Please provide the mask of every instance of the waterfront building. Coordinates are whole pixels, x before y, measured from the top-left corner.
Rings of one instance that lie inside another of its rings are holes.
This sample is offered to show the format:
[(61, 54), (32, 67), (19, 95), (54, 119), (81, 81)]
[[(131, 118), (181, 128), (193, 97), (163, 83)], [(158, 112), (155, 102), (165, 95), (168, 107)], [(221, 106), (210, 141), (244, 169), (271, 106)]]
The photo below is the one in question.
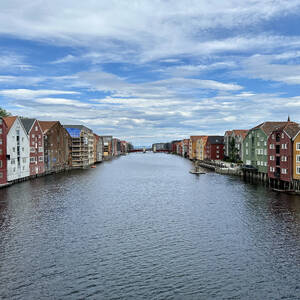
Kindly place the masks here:
[(196, 145), (196, 159), (199, 160), (203, 161), (205, 158), (205, 148), (208, 137), (209, 136), (202, 136), (197, 140)]
[(119, 139), (115, 138), (112, 139), (112, 143), (113, 147), (112, 148), (113, 156), (119, 156), (121, 153), (121, 143)]
[(94, 161), (95, 163), (102, 162), (103, 158), (103, 142), (102, 137), (101, 137), (96, 134), (94, 134)]
[(6, 124), (4, 120), (1, 117), (0, 120), (0, 186), (7, 183), (7, 160), (6, 156), (7, 146), (7, 133), (8, 129)]
[[(235, 156), (234, 158), (237, 160), (241, 160), (243, 156), (243, 142), (248, 132), (248, 130), (240, 129), (234, 129), (236, 130), (226, 131), (224, 137), (224, 153), (225, 157), (230, 157)], [(234, 147), (234, 149), (231, 148)]]
[(267, 143), (269, 135), (275, 130), (284, 125), (288, 122), (265, 122), (260, 124), (249, 130), (244, 140), (243, 145), (243, 161), (246, 166), (252, 170), (266, 175), (268, 172), (268, 157), (267, 152), (268, 150)]
[(112, 158), (112, 136), (100, 136), (102, 137), (103, 145), (103, 158), (104, 160), (108, 160)]
[(10, 116), (3, 118), (7, 126), (7, 143), (6, 147), (7, 155), (6, 153), (7, 161), (7, 181), (16, 181), (30, 176), (29, 168), (29, 159), (30, 155), (29, 146), (29, 139), (26, 131), (19, 117), (15, 116)]
[(207, 139), (205, 146), (205, 159), (212, 160), (223, 160), (224, 158), (224, 137), (222, 136), (208, 136)]
[(188, 139), (183, 139), (182, 142), (182, 156), (186, 158), (189, 157), (189, 146), (190, 140)]
[(288, 122), (280, 127), (272, 131), (268, 138), (268, 173), (268, 177), (272, 179), (276, 179), (284, 181), (291, 182), (293, 178), (293, 140), (295, 136), (299, 133), (300, 129), (299, 124), (292, 122)]
[(196, 159), (196, 153), (197, 141), (202, 137), (204, 136), (190, 136), (189, 147), (189, 159), (192, 160)]
[(152, 145), (152, 148), (153, 152), (166, 151), (167, 151), (167, 150), (171, 152), (172, 150), (172, 145), (174, 144), (170, 143), (156, 143)]
[(225, 132), (224, 137), (224, 153), (225, 157), (229, 157), (229, 146), (233, 131), (231, 130), (229, 130)]
[(67, 130), (63, 127), (59, 121), (39, 121), (43, 133), (44, 141), (44, 160), (45, 172), (49, 173), (62, 171), (70, 168), (71, 164), (71, 138)]
[(91, 139), (91, 133), (92, 131), (88, 128), (82, 125), (63, 125), (69, 134), (71, 138), (71, 164), (73, 168), (85, 168), (92, 164), (94, 160), (94, 150), (93, 144), (94, 138)]
[(121, 154), (125, 154), (127, 153), (131, 150), (132, 150), (133, 147), (132, 146), (129, 142), (125, 141), (121, 141)]
[(297, 132), (293, 138), (293, 179), (297, 180), (299, 183), (300, 177), (300, 131), (298, 132)]
[(44, 161), (44, 149), (43, 132), (38, 120), (29, 118), (20, 118), (21, 121), (26, 131), (29, 140), (30, 154), (29, 166), (30, 176), (33, 176), (42, 174), (45, 172)]

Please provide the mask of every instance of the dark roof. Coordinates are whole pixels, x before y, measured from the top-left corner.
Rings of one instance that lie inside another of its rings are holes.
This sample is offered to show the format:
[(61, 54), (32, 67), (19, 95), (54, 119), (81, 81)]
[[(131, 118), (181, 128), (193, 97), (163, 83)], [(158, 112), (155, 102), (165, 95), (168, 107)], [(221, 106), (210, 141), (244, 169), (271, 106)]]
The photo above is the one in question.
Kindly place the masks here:
[(298, 123), (292, 122), (284, 122), (287, 123), (277, 129), (273, 130), (276, 131), (285, 131), (292, 140), (296, 135), (297, 135), (300, 130), (300, 125)]
[(21, 121), (28, 135), (30, 131), (30, 129), (31, 129), (33, 125), (36, 120), (37, 119), (24, 118), (20, 118)]
[(224, 142), (224, 137), (222, 136), (208, 136), (207, 141), (208, 142), (211, 144), (223, 144)]
[[(251, 129), (252, 130), (261, 128), (260, 129), (268, 136), (275, 130), (279, 129), (281, 127), (285, 126), (288, 122), (264, 122)], [(293, 123), (294, 122), (289, 122), (291, 123)]]

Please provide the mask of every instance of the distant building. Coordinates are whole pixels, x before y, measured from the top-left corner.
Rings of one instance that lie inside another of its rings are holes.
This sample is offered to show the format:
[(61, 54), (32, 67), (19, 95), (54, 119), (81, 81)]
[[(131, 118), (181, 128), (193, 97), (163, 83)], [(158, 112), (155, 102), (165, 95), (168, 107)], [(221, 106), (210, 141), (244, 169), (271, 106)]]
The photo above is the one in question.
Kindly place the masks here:
[(224, 137), (222, 136), (209, 136), (208, 135), (207, 140), (205, 147), (205, 159), (212, 160), (223, 160), (224, 158)]
[(85, 168), (94, 163), (94, 158), (94, 146), (93, 148), (94, 137), (90, 129), (82, 125), (62, 125), (66, 129), (70, 136), (72, 141), (71, 150), (71, 163), (73, 168)]
[(201, 136), (196, 142), (196, 159), (201, 161), (205, 159), (205, 149), (208, 137), (209, 136)]
[(43, 132), (44, 140), (44, 157), (45, 171), (48, 173), (57, 172), (71, 168), (71, 138), (67, 130), (63, 127), (59, 121), (39, 121), (39, 123)]
[(3, 118), (8, 128), (7, 139), (7, 181), (13, 181), (29, 177), (30, 174), (29, 169), (29, 141), (27, 133), (19, 117), (15, 116), (12, 116)]
[(190, 136), (189, 147), (189, 159), (192, 160), (196, 159), (196, 153), (197, 141), (202, 137), (204, 136)]
[(20, 118), (21, 121), (25, 129), (28, 136), (29, 141), (30, 153), (29, 168), (30, 172), (30, 176), (39, 175), (44, 173), (45, 172), (44, 161), (44, 149), (43, 132), (38, 120), (34, 119), (26, 118)]
[(6, 124), (2, 118), (0, 118), (0, 185), (8, 183), (7, 182), (7, 160), (6, 156), (7, 150), (7, 142), (6, 144), (7, 138), (7, 133), (8, 129)]
[[(233, 151), (236, 156), (237, 160), (241, 160), (243, 157), (243, 142), (248, 132), (248, 130), (238, 129), (237, 131), (236, 129), (231, 131), (226, 131), (224, 137), (224, 141), (225, 157), (230, 157), (234, 154), (232, 153)], [(235, 149), (231, 149), (233, 145)]]
[(100, 162), (102, 162), (103, 158), (103, 141), (102, 137), (101, 137), (96, 134), (94, 134), (94, 161), (95, 163)]
[(111, 159), (113, 154), (112, 149), (113, 140), (112, 136), (101, 136), (103, 143), (103, 158), (104, 160), (108, 160)]

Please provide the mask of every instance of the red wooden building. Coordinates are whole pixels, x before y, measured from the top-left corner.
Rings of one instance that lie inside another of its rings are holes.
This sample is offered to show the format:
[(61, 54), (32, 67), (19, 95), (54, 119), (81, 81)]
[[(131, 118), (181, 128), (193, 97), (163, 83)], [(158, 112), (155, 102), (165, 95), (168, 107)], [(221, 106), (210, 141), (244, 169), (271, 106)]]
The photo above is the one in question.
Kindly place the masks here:
[(8, 183), (7, 182), (7, 161), (6, 157), (7, 151), (6, 153), (7, 141), (7, 130), (8, 130), (5, 122), (1, 117), (0, 120), (0, 185)]
[(205, 147), (205, 159), (212, 160), (223, 160), (224, 158), (224, 137), (222, 136), (208, 136), (207, 141)]
[(300, 127), (297, 123), (291, 122), (286, 122), (283, 126), (279, 127), (271, 133), (268, 139), (267, 147), (268, 151), (268, 174), (269, 178), (282, 180), (283, 181), (291, 182), (293, 177), (293, 143), (292, 139), (296, 136), (300, 129)]
[(25, 118), (21, 118), (21, 121), (26, 131), (29, 138), (30, 155), (29, 168), (30, 172), (30, 176), (38, 175), (43, 173), (45, 172), (44, 159), (44, 151), (43, 132), (38, 120), (34, 119)]

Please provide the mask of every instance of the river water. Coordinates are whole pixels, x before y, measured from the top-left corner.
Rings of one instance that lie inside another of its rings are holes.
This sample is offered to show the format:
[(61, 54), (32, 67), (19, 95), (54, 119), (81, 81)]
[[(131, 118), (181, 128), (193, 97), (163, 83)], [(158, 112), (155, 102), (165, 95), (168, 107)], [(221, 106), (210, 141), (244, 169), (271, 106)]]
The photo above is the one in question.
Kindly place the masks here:
[(21, 183), (0, 191), (0, 299), (299, 299), (300, 293), (300, 197), (277, 194), (260, 186), (247, 184), (236, 178), (210, 173), (198, 176), (188, 173), (192, 165), (188, 160), (168, 154), (139, 153), (126, 156), (98, 165), (96, 169), (77, 170)]

